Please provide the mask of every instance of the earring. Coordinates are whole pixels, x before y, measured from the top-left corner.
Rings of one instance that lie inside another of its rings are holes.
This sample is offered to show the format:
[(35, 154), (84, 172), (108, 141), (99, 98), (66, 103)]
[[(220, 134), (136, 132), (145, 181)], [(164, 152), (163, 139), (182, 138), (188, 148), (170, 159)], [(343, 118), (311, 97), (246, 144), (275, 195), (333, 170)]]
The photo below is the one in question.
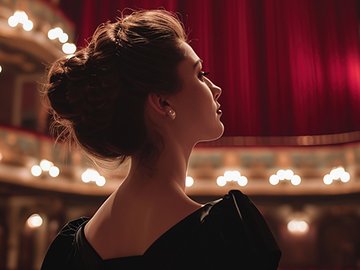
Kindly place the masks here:
[(168, 115), (173, 121), (176, 117), (176, 113), (173, 109), (169, 109), (167, 112)]

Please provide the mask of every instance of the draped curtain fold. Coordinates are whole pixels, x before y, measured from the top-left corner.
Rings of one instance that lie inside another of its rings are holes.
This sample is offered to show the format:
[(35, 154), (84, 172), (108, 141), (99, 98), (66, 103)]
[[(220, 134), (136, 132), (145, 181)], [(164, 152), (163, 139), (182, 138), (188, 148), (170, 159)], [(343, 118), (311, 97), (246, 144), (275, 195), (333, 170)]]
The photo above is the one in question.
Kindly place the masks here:
[(64, 12), (77, 26), (77, 45), (82, 46), (91, 35), (98, 24), (108, 20), (113, 20), (126, 8), (162, 8), (179, 13), (189, 35), (190, 43), (197, 53), (204, 61), (204, 69), (210, 72), (210, 78), (224, 90), (221, 99), (223, 114), (222, 118), (225, 125), (225, 136), (287, 136), (332, 134), (360, 130), (360, 76), (359, 5), (356, 0), (200, 0), (193, 1), (167, 0), (96, 0), (90, 1), (81, 0), (77, 1), (61, 1), (60, 6)]

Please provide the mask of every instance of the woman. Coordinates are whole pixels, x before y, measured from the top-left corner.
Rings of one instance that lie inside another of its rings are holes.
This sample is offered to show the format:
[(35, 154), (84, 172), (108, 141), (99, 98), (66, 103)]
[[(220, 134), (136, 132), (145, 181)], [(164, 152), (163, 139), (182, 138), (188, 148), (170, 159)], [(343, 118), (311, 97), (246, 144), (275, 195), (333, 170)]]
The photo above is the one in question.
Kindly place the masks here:
[(188, 197), (185, 192), (185, 180), (189, 156), (198, 142), (218, 139), (223, 134), (224, 126), (220, 120), (221, 112), (218, 100), (222, 90), (210, 81), (202, 69), (202, 61), (188, 44), (182, 25), (175, 15), (163, 10), (135, 11), (113, 23), (102, 24), (96, 31), (87, 47), (79, 51), (71, 58), (58, 60), (49, 71), (46, 95), (57, 124), (61, 127), (61, 134), (76, 142), (91, 156), (101, 160), (116, 160), (122, 162), (131, 157), (131, 168), (125, 180), (91, 218), (83, 217), (68, 223), (60, 232), (49, 248), (41, 269), (224, 269), (229, 266), (238, 269), (276, 269), (281, 254), (272, 235), (258, 210), (241, 191), (231, 191), (221, 199), (202, 205)]

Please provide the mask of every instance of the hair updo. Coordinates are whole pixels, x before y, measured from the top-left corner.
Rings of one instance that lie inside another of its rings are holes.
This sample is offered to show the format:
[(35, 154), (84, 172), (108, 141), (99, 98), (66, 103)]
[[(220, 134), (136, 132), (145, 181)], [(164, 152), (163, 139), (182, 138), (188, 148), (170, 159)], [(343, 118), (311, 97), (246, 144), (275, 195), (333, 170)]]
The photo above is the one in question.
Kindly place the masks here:
[(57, 133), (58, 138), (77, 143), (88, 153), (95, 157), (106, 160), (118, 160), (122, 162), (129, 156), (151, 150), (151, 143), (145, 126), (144, 113), (145, 101), (149, 93), (170, 94), (175, 93), (179, 87), (179, 81), (176, 68), (178, 64), (184, 57), (179, 45), (181, 41), (186, 41), (186, 36), (182, 25), (175, 15), (165, 10), (150, 10), (148, 11), (136, 11), (127, 16), (120, 18), (114, 23), (108, 22), (99, 26), (86, 47), (76, 52), (74, 56), (57, 60), (50, 68), (48, 74), (48, 83), (45, 90), (45, 97), (48, 101), (54, 121), (52, 127), (52, 131)]

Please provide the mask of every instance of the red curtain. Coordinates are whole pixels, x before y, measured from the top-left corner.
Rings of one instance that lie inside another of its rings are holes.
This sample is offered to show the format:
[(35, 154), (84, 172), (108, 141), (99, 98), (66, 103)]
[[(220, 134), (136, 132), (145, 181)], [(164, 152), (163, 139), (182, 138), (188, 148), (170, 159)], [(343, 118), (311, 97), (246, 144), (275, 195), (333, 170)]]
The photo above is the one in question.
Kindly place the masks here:
[(223, 121), (225, 125), (225, 136), (283, 136), (333, 134), (360, 130), (360, 60), (358, 4), (356, 0), (202, 0), (191, 1), (171, 0), (131, 0), (123, 1), (115, 0), (71, 1), (60, 1), (60, 5), (64, 12), (77, 26), (77, 43), (81, 46), (86, 38), (90, 37), (98, 24), (107, 20), (113, 20), (126, 8), (164, 8), (179, 13), (189, 34), (192, 46), (205, 63), (205, 69), (210, 72), (210, 78), (224, 90), (220, 99), (223, 110)]

